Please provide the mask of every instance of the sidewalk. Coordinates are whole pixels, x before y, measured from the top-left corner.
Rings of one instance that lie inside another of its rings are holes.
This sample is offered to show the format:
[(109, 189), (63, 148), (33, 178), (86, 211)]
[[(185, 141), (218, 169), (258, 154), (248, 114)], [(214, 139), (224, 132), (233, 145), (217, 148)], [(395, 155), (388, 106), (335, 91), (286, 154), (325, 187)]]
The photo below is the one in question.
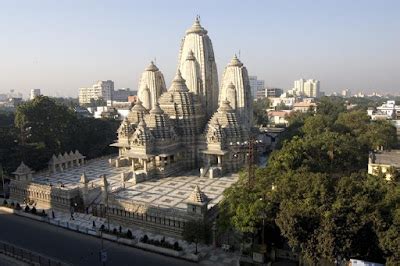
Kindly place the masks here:
[[(71, 219), (70, 213), (54, 211), (55, 217), (53, 220), (52, 215), (52, 211), (51, 209), (47, 211), (49, 219), (49, 223), (58, 226), (97, 236), (97, 232), (103, 224), (107, 229), (108, 227), (107, 219), (94, 216), (90, 214), (78, 213), (73, 213), (74, 220)], [(204, 265), (237, 265), (240, 256), (238, 252), (228, 253), (219, 248), (215, 248), (202, 244), (198, 244), (199, 260), (199, 264)], [(191, 244), (185, 241), (169, 237), (165, 237), (166, 241), (173, 243), (177, 241), (182, 248), (184, 253), (181, 257), (185, 259), (190, 259), (190, 255), (195, 253), (195, 244)], [(137, 241), (146, 234), (151, 239), (156, 239), (161, 240), (164, 236), (162, 235), (151, 233), (135, 227), (122, 227), (122, 232), (127, 232), (128, 229), (131, 230), (132, 234)], [(119, 230), (119, 224), (110, 223), (109, 226), (111, 231), (115, 228)], [(95, 223), (96, 227), (93, 227), (93, 220)]]

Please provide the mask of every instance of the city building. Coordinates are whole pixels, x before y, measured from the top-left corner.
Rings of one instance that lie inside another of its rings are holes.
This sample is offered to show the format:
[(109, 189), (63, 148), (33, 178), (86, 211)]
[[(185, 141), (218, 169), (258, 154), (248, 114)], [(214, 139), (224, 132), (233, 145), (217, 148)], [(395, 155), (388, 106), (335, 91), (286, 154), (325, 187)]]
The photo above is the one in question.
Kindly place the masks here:
[(265, 92), (266, 92), (265, 98), (266, 97), (270, 98), (279, 97), (283, 94), (283, 89), (279, 88), (267, 88)]
[(390, 100), (385, 103), (382, 104), (382, 105), (375, 108), (371, 107), (372, 108), (368, 108), (367, 113), (371, 118), (372, 120), (387, 119), (391, 120), (391, 119), (395, 120), (399, 120), (400, 118), (400, 105), (396, 105), (395, 101), (394, 100)]
[(258, 98), (257, 95), (261, 95), (261, 91), (264, 95), (263, 97), (265, 97), (265, 82), (266, 81), (257, 79), (257, 76), (249, 76), (249, 81), (251, 89), (251, 94), (253, 98), (254, 99)]
[(368, 169), (368, 173), (372, 175), (384, 174), (387, 180), (391, 180), (396, 171), (399, 172), (400, 170), (400, 150), (395, 150), (385, 151), (381, 149), (376, 152), (371, 152), (369, 155)]
[(31, 89), (30, 94), (30, 100), (32, 100), (36, 97), (41, 95), (41, 90), (39, 89)]
[(301, 96), (312, 97), (314, 98), (319, 97), (320, 89), (320, 81), (312, 79), (305, 80), (304, 78), (294, 81), (294, 86), (293, 91), (296, 95)]
[(292, 109), (294, 104), (299, 100), (295, 97), (283, 97), (283, 95), (280, 96), (282, 97), (270, 97), (268, 98), (269, 100), (270, 107), (275, 110), (278, 106), (285, 106), (285, 108), (290, 109)]
[(112, 101), (121, 102), (127, 102), (129, 97), (130, 96), (134, 96), (138, 93), (135, 91), (133, 91), (128, 88), (121, 88), (123, 89), (114, 90), (113, 93)]
[(313, 102), (307, 101), (301, 101), (303, 102), (298, 102), (293, 104), (293, 111), (298, 111), (303, 113), (310, 112), (316, 112), (317, 106), (317, 104)]
[(113, 100), (114, 84), (114, 82), (110, 80), (105, 80), (107, 81), (99, 81), (95, 83), (92, 87), (84, 88), (80, 88), (79, 91), (79, 102), (81, 105), (85, 104), (89, 104), (93, 101), (102, 100), (104, 101)]
[(39, 207), (50, 207), (67, 211), (73, 206), (125, 226), (135, 226), (166, 235), (180, 236), (186, 222), (193, 219), (199, 219), (213, 222), (218, 213), (218, 203), (223, 199), (223, 191), (239, 179), (237, 172), (245, 164), (250, 145), (257, 145), (258, 141), (248, 141), (254, 129), (251, 123), (252, 100), (247, 70), (241, 61), (234, 57), (225, 69), (220, 91), (219, 92), (214, 55), (209, 37), (197, 18), (192, 27), (187, 31), (181, 47), (177, 73), (168, 90), (163, 87), (162, 74), (153, 63), (146, 69), (139, 82), (138, 99), (122, 122), (118, 130), (118, 140), (110, 146), (118, 148), (118, 156), (111, 158), (100, 158), (89, 161), (78, 151), (55, 155), (50, 159), (48, 172), (33, 173), (23, 162), (14, 174), (16, 179), (11, 181), (10, 190), (10, 199), (15, 202), (32, 202)]
[(282, 126), (287, 127), (289, 123), (288, 119), (289, 115), (294, 111), (291, 110), (282, 110), (278, 111), (269, 111), (267, 112), (268, 116), (268, 121), (271, 125), (276, 126)]
[(351, 97), (351, 91), (348, 89), (343, 89), (341, 93), (341, 96), (345, 98)]

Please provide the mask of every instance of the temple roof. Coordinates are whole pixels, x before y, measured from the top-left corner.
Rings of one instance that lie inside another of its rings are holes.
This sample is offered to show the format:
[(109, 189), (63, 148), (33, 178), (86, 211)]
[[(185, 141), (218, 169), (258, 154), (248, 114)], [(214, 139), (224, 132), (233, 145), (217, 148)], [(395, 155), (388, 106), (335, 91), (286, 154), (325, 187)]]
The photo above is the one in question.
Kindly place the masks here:
[(147, 71), (152, 71), (154, 72), (159, 70), (157, 66), (155, 65), (153, 61), (151, 61), (149, 66), (144, 70)]
[(189, 90), (186, 85), (185, 81), (182, 77), (180, 70), (178, 68), (178, 70), (175, 77), (172, 82), (171, 86), (168, 91), (183, 92), (188, 92)]
[(207, 30), (206, 30), (202, 27), (200, 23), (200, 19), (198, 15), (195, 20), (195, 21), (191, 27), (191, 28), (186, 31), (186, 34), (194, 33), (199, 34), (207, 34)]
[(128, 114), (127, 118), (130, 123), (135, 124), (139, 123), (142, 118), (147, 114), (149, 113), (147, 109), (143, 106), (139, 98), (136, 103), (131, 109), (131, 110)]
[(235, 66), (242, 67), (243, 65), (243, 63), (237, 58), (236, 54), (235, 54), (231, 61), (228, 65), (229, 66)]
[(191, 203), (202, 204), (204, 204), (208, 202), (209, 200), (207, 196), (201, 191), (198, 185), (197, 184), (195, 188), (192, 192), (189, 196), (189, 197), (187, 201)]
[(12, 174), (17, 175), (21, 175), (34, 173), (34, 171), (26, 165), (25, 165), (23, 161), (22, 161), (20, 165), (18, 167)]

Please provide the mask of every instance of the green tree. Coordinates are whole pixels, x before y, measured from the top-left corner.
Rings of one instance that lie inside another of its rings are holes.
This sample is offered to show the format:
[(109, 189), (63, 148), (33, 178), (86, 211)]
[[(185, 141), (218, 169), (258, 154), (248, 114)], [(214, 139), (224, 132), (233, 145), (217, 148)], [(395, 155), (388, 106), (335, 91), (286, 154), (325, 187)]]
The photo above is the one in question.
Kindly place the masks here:
[(257, 100), (253, 102), (253, 108), (254, 120), (255, 124), (260, 125), (267, 125), (268, 121), (267, 109), (269, 108), (269, 103), (268, 98), (265, 98), (261, 99), (257, 99)]
[(199, 253), (198, 252), (198, 244), (199, 242), (203, 242), (208, 243), (210, 239), (211, 229), (210, 231), (210, 226), (202, 220), (197, 220), (193, 219), (186, 222), (183, 229), (182, 235), (184, 239), (185, 240), (191, 243), (195, 243), (195, 249), (196, 247), (195, 254)]
[(15, 118), (15, 125), (20, 133), (20, 141), (22, 145), (29, 143), (32, 144), (38, 144), (43, 143), (45, 147), (52, 149), (57, 153), (74, 148), (74, 140), (69, 137), (76, 131), (77, 118), (73, 111), (62, 105), (57, 104), (54, 100), (44, 96), (38, 96), (34, 100), (26, 102), (17, 108)]

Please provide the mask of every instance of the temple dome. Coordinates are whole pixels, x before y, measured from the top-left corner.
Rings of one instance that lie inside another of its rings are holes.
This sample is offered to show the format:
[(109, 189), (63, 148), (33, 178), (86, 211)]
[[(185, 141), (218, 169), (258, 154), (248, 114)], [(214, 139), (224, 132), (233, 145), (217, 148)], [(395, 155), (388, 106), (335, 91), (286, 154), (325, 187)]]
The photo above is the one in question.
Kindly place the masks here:
[(134, 106), (133, 106), (128, 114), (127, 118), (130, 123), (133, 124), (137, 124), (145, 115), (149, 113), (147, 109), (143, 106), (141, 101), (138, 99)]
[(189, 91), (189, 90), (186, 85), (185, 81), (182, 77), (180, 70), (178, 70), (174, 79), (173, 78), (172, 84), (169, 89), (168, 91), (182, 92), (186, 92)]
[(243, 65), (243, 63), (237, 58), (236, 53), (233, 58), (232, 57), (231, 61), (228, 66), (233, 66), (242, 67)]
[(207, 30), (206, 30), (201, 26), (199, 17), (197, 16), (193, 24), (186, 32), (186, 34), (194, 33), (199, 34), (207, 34)]
[(154, 72), (159, 70), (157, 66), (155, 65), (153, 61), (151, 61), (149, 66), (144, 70), (146, 71), (150, 71)]
[(248, 133), (246, 129), (240, 124), (234, 111), (231, 107), (228, 100), (223, 100), (220, 104), (218, 111), (214, 113), (214, 114), (208, 123), (205, 132), (207, 139), (207, 144), (214, 143), (220, 143), (221, 150), (227, 143), (231, 142), (244, 141), (247, 137)]

